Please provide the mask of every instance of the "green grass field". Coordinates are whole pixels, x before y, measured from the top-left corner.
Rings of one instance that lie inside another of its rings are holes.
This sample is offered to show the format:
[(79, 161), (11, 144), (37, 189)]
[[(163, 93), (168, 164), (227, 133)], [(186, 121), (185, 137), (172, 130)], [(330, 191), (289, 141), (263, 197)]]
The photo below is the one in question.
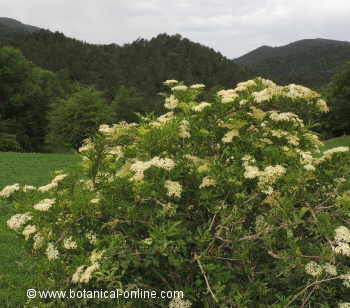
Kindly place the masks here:
[(327, 150), (335, 147), (344, 146), (349, 146), (350, 148), (350, 136), (343, 136), (341, 137), (333, 138), (328, 140), (324, 142), (325, 144), (322, 148), (321, 146), (321, 151), (323, 152)]
[[(22, 307), (26, 300), (26, 289), (33, 287), (33, 282), (40, 264), (44, 261), (44, 257), (39, 257), (31, 256), (24, 247), (26, 243), (24, 239), (8, 229), (6, 225), (6, 221), (15, 214), (10, 205), (0, 200), (0, 258), (1, 262), (0, 269), (0, 307)], [(68, 171), (79, 163), (79, 155), (63, 154), (46, 154), (24, 153), (0, 153), (0, 190), (6, 185), (15, 183), (36, 185), (42, 185), (46, 184), (50, 181), (53, 171), (60, 169)], [(350, 136), (346, 136), (327, 140), (321, 150), (324, 151), (337, 146), (350, 146)]]
[[(32, 288), (37, 275), (40, 262), (43, 261), (43, 257), (37, 257), (30, 255), (25, 247), (26, 243), (23, 237), (18, 235), (7, 228), (6, 222), (11, 216), (15, 214), (10, 205), (5, 202), (0, 200), (0, 258), (1, 262), (0, 267), (0, 307), (22, 307), (26, 300), (26, 289)], [(36, 185), (37, 186), (46, 184), (50, 181), (53, 171), (62, 169), (68, 171), (78, 164), (79, 160), (79, 156), (70, 154), (47, 154), (25, 153), (10, 153), (4, 152), (0, 154), (0, 190), (6, 185), (15, 183)]]

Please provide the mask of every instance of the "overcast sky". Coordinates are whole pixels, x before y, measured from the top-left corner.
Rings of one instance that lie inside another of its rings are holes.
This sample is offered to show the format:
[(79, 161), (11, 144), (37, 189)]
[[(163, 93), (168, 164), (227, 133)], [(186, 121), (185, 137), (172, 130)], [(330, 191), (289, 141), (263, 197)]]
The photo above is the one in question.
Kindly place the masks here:
[(125, 0), (0, 0), (0, 16), (18, 19), (24, 23), (63, 33), (68, 36), (92, 43), (116, 43), (120, 45), (133, 41), (140, 37), (149, 39), (160, 33), (179, 34), (192, 40), (213, 48), (229, 58), (235, 58), (262, 45), (279, 46), (298, 40), (308, 38), (325, 38), (350, 41), (350, 0), (243, 0), (239, 1), (231, 0)]

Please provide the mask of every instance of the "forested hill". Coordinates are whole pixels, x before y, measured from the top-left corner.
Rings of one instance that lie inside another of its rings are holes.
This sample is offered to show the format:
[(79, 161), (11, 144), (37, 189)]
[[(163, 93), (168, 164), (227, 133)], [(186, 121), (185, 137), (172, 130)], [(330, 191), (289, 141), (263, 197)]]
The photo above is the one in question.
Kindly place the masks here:
[(236, 63), (249, 67), (261, 75), (281, 83), (297, 83), (316, 88), (321, 87), (329, 82), (334, 73), (340, 71), (345, 63), (350, 60), (350, 42), (322, 39), (305, 39), (284, 46), (278, 47), (262, 46), (236, 59)]
[(231, 87), (240, 81), (250, 78), (253, 74), (246, 68), (225, 57), (212, 49), (177, 35), (170, 36), (166, 34), (161, 34), (150, 40), (139, 39), (129, 44), (119, 46), (115, 44), (107, 45), (94, 45), (70, 38), (61, 33), (43, 30), (28, 34), (21, 34), (2, 40), (2, 45), (11, 45), (20, 49), (24, 56), (40, 67), (56, 72), (63, 71), (71, 78), (84, 84), (95, 85), (100, 89), (104, 90), (112, 97), (116, 88), (121, 85), (138, 88), (148, 98), (153, 100), (157, 97), (157, 93), (162, 90), (162, 81), (169, 79), (176, 79), (191, 83), (198, 82), (205, 83), (208, 87), (215, 86)]
[(38, 31), (41, 29), (40, 28), (33, 26), (24, 24), (14, 19), (5, 17), (0, 17), (0, 37), (6, 37), (11, 36), (15, 34), (21, 33), (25, 33)]

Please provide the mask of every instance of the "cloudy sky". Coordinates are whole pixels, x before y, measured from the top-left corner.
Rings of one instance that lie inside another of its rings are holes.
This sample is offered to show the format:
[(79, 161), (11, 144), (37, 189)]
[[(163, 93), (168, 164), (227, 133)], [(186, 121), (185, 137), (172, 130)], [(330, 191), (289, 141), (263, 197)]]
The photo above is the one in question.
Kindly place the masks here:
[(229, 58), (235, 58), (262, 45), (279, 46), (298, 40), (308, 38), (325, 38), (350, 41), (349, 33), (350, 25), (350, 0), (256, 0), (242, 1), (228, 0), (180, 0), (168, 1), (162, 0), (0, 0), (0, 16), (14, 18), (26, 23), (54, 31), (59, 31), (68, 36), (92, 43), (116, 43), (120, 45), (135, 40), (140, 37), (149, 39), (160, 33), (174, 34), (178, 33), (185, 37), (213, 48)]

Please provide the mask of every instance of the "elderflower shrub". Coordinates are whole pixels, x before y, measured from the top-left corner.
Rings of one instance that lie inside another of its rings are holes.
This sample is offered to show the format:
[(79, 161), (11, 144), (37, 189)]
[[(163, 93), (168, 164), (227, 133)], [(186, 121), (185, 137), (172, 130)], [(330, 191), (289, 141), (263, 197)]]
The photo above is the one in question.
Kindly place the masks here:
[[(159, 117), (152, 115), (142, 118), (140, 124), (122, 122), (112, 126), (102, 125), (98, 134), (88, 139), (80, 149), (85, 174), (77, 177), (70, 175), (54, 179), (46, 188), (24, 192), (11, 188), (2, 193), (6, 197), (10, 192), (19, 213), (8, 221), (8, 225), (16, 232), (23, 233), (34, 252), (48, 255), (48, 276), (55, 287), (70, 288), (182, 290), (186, 297), (181, 300), (133, 301), (133, 305), (145, 305), (151, 307), (215, 307), (300, 306), (343, 305), (350, 300), (350, 182), (350, 153), (348, 148), (336, 148), (317, 158), (321, 141), (305, 124), (329, 109), (318, 93), (298, 85), (279, 86), (269, 80), (258, 78), (238, 84), (236, 88), (220, 90), (211, 102), (201, 102), (199, 96), (204, 87), (200, 85), (187, 86), (175, 80), (165, 81), (170, 90), (165, 96), (165, 108), (172, 110)], [(117, 304), (127, 306), (130, 302), (119, 299)]]

